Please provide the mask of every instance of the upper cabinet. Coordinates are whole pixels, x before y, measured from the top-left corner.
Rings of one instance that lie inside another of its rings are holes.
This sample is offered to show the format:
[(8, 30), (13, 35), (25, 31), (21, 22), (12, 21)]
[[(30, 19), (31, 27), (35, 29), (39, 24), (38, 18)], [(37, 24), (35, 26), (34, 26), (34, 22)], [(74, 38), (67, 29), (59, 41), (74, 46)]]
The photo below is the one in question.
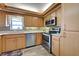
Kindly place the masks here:
[[(61, 5), (59, 5), (59, 6), (53, 9), (46, 14), (44, 18), (44, 25), (45, 27), (45, 22), (48, 20), (54, 19), (56, 17), (57, 18), (55, 23), (56, 23), (57, 26), (61, 26), (61, 22), (62, 12)], [(51, 12), (51, 13), (50, 14), (50, 12)], [(49, 23), (49, 22), (48, 21), (48, 23)]]
[(61, 26), (61, 22), (62, 16), (62, 9), (60, 8), (55, 12), (57, 19), (57, 25), (60, 26)]
[(6, 4), (0, 3), (0, 7), (1, 9), (5, 9), (6, 6), (4, 5)]
[(42, 27), (43, 25), (43, 19), (38, 17), (33, 17), (32, 24), (34, 27)]
[(32, 16), (25, 16), (24, 19), (24, 23), (25, 27), (31, 27), (32, 23)]
[(5, 26), (6, 14), (5, 12), (1, 11), (0, 12), (0, 27)]
[(27, 16), (26, 15), (24, 21), (25, 27), (42, 27), (43, 25), (43, 19), (39, 17)]

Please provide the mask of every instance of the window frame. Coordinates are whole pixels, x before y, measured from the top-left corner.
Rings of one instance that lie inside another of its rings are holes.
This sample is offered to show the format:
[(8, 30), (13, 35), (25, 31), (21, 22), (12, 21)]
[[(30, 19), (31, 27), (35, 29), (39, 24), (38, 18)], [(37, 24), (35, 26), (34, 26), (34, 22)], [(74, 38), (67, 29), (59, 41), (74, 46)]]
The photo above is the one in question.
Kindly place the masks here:
[[(24, 17), (19, 15), (6, 15), (6, 26), (11, 28), (9, 29), (11, 30), (23, 30), (24, 28)], [(12, 16), (17, 18), (20, 17), (22, 18), (22, 29), (12, 29)]]

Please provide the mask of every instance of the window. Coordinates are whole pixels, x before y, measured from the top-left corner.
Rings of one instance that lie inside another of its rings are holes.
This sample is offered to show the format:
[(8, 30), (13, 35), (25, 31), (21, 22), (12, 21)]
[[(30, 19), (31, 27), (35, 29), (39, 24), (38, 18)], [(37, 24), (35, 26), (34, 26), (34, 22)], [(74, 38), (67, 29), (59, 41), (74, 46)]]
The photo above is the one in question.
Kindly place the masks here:
[(23, 20), (25, 19), (21, 16), (9, 15), (7, 17), (6, 26), (10, 26), (10, 30), (22, 30), (24, 26)]

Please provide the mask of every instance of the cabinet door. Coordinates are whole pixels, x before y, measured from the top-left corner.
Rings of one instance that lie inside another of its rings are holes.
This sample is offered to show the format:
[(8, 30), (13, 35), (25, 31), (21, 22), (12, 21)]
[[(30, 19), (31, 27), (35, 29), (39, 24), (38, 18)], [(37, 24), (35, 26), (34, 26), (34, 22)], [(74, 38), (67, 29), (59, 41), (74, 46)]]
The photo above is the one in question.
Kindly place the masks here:
[(6, 16), (5, 12), (1, 11), (0, 12), (0, 27), (5, 26), (5, 20)]
[(25, 48), (25, 35), (22, 37), (17, 38), (17, 49)]
[(16, 50), (16, 38), (5, 38), (6, 41), (4, 42), (6, 42), (5, 46), (6, 48), (5, 47), (6, 51), (9, 51)]
[(0, 54), (2, 51), (1, 52), (2, 47), (2, 44), (1, 35), (0, 38)]
[(62, 16), (62, 9), (60, 8), (54, 13), (56, 13), (57, 19), (57, 26), (61, 26), (61, 22), (62, 18), (61, 20)]
[(33, 23), (31, 24), (35, 27), (42, 27), (43, 25), (43, 19), (38, 17), (33, 17), (32, 21)]
[(62, 5), (63, 12), (61, 13), (63, 13), (62, 20), (64, 20), (63, 24), (64, 23), (65, 30), (78, 31), (79, 31), (79, 4), (77, 3), (72, 4), (74, 3), (70, 4), (62, 4)]
[(40, 18), (36, 21), (39, 21), (37, 23), (38, 27), (43, 27), (44, 25), (43, 20), (44, 19)]
[(53, 55), (54, 53), (57, 57), (59, 54), (59, 37), (53, 36), (52, 37), (52, 49)]
[(68, 32), (66, 31), (63, 37), (60, 38), (60, 53), (61, 57), (62, 55), (67, 56), (79, 56), (79, 33), (77, 32)]
[(25, 16), (25, 18), (24, 22), (25, 26), (30, 27), (32, 26), (32, 16)]
[(5, 4), (4, 3), (0, 3), (0, 8), (5, 9)]
[(36, 36), (36, 45), (42, 44), (42, 34), (41, 33), (37, 33)]

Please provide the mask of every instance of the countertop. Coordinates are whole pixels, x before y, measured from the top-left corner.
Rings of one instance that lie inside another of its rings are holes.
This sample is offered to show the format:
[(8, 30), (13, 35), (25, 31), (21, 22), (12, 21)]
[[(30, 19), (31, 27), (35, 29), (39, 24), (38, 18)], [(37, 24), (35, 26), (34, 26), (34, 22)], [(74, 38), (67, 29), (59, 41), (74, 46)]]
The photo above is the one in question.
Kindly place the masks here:
[(38, 31), (40, 30), (34, 31), (29, 30), (31, 31), (22, 30), (24, 31), (0, 31), (0, 35), (4, 35), (11, 34), (16, 34), (27, 33), (43, 33), (45, 31)]

